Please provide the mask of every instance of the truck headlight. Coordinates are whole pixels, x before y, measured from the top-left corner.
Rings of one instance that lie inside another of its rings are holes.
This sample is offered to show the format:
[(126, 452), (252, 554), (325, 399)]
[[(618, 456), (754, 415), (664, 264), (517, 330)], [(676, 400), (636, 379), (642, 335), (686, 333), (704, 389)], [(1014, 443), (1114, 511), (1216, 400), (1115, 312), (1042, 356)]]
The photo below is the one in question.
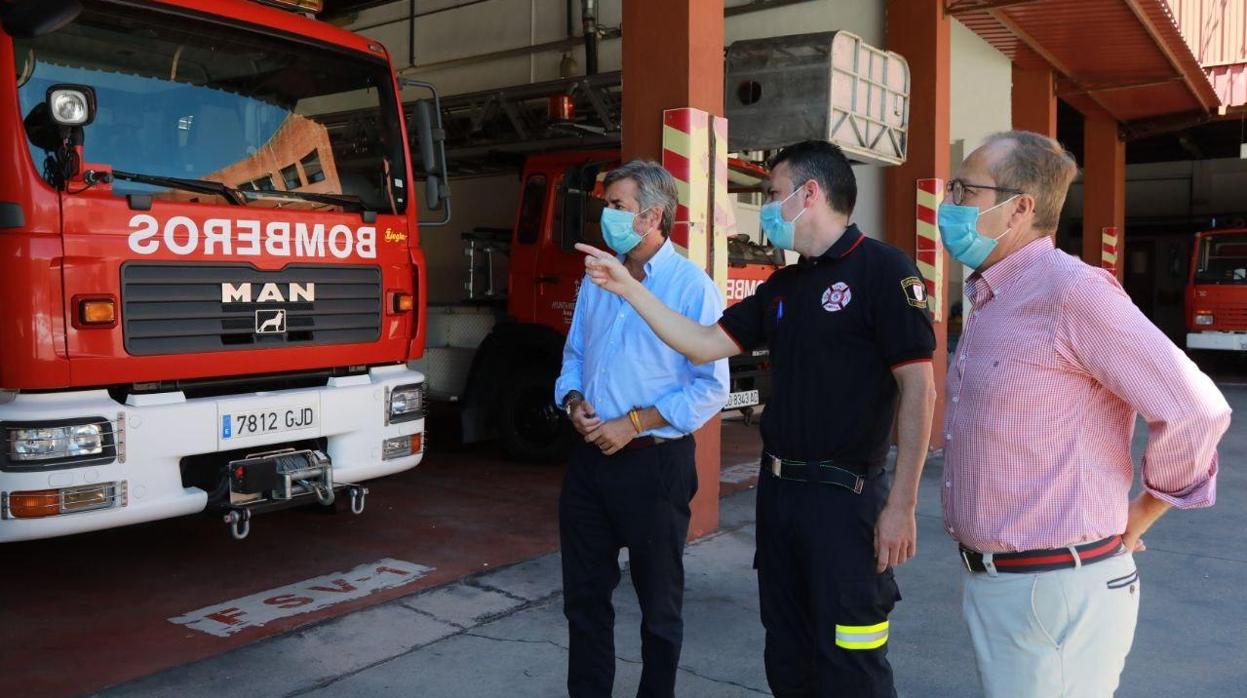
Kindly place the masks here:
[(8, 423), (3, 425), (4, 451), (0, 456), (0, 463), (19, 468), (41, 467), (65, 464), (77, 464), (88, 461), (110, 460), (115, 456), (111, 424), (105, 420), (96, 418), (77, 422), (44, 424), (30, 423)]
[(1215, 322), (1215, 317), (1210, 313), (1198, 313), (1194, 315), (1194, 324), (1201, 326), (1212, 326)]
[(390, 392), (388, 407), (388, 423), (398, 423), (418, 419), (424, 416), (424, 383), (397, 386)]

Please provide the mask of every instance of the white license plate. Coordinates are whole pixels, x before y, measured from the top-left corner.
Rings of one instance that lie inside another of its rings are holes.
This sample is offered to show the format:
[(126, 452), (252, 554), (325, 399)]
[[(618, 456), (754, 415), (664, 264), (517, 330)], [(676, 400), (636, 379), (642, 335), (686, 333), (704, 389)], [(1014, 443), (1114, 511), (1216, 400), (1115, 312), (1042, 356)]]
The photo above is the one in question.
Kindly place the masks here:
[(759, 404), (759, 390), (749, 390), (730, 394), (724, 409), (727, 410), (751, 406)]
[(221, 415), (221, 439), (226, 441), (313, 428), (317, 425), (318, 417), (316, 407), (313, 403), (292, 403), (273, 407), (241, 409), (233, 412), (226, 412)]

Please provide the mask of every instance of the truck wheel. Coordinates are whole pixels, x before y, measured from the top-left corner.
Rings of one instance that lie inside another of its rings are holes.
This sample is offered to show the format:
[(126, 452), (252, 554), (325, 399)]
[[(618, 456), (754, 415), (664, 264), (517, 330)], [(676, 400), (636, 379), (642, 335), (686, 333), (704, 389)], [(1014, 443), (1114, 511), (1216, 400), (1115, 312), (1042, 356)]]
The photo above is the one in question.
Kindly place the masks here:
[(555, 462), (564, 460), (570, 449), (572, 429), (562, 413), (553, 403), (553, 378), (543, 373), (519, 373), (507, 383), (501, 395), (498, 423), (505, 451), (514, 459), (533, 462)]

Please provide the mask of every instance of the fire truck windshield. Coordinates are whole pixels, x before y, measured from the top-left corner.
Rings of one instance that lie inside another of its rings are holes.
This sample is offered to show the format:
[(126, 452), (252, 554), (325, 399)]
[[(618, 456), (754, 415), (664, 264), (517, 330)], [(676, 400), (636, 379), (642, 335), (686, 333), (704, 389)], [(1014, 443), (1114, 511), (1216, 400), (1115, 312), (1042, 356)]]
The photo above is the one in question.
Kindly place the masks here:
[(1239, 234), (1219, 234), (1207, 235), (1201, 239), (1195, 274), (1195, 283), (1228, 284), (1247, 284), (1247, 233)]
[[(349, 51), (147, 9), (91, 2), (75, 21), (59, 31), (32, 39), (15, 40), (16, 70), (22, 114), (28, 115), (45, 100), (50, 85), (90, 86), (96, 94), (95, 118), (83, 128), (83, 166), (106, 165), (118, 170), (144, 174), (148, 181), (116, 178), (112, 187), (117, 194), (147, 194), (165, 200), (219, 202), (223, 194), (159, 184), (159, 177), (218, 182), (243, 194), (248, 206), (336, 210), (362, 207), (381, 212), (401, 212), (406, 206), (405, 151), (398, 122), (400, 115), (387, 62)], [(35, 166), (42, 169), (46, 155), (32, 140), (31, 150)]]

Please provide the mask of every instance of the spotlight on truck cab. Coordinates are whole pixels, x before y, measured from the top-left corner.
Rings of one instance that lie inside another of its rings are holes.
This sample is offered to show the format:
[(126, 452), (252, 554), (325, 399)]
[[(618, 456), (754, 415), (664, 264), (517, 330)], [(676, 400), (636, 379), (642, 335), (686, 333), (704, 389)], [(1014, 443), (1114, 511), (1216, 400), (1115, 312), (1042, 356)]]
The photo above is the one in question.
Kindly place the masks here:
[(323, 0), (256, 0), (260, 3), (284, 9), (314, 14), (318, 14), (323, 11), (324, 4)]

